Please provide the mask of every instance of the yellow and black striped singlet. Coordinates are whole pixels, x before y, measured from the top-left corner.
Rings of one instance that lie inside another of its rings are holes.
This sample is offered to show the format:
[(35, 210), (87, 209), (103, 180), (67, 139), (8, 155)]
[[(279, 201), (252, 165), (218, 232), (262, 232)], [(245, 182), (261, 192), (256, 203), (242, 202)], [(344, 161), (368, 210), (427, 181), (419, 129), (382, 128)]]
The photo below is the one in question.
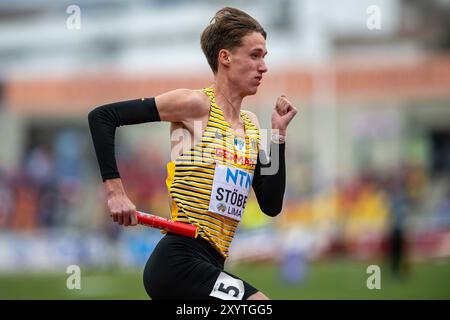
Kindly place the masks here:
[(166, 181), (169, 193), (172, 199), (172, 220), (193, 224), (199, 227), (199, 236), (210, 242), (224, 257), (228, 257), (229, 248), (238, 225), (239, 221), (223, 215), (209, 211), (209, 206), (215, 172), (216, 164), (220, 164), (239, 169), (253, 175), (256, 164), (260, 141), (259, 130), (252, 122), (246, 113), (241, 111), (240, 115), (244, 122), (245, 138), (245, 148), (241, 139), (240, 147), (236, 147), (235, 133), (224, 117), (222, 110), (215, 102), (214, 92), (212, 88), (206, 88), (202, 91), (210, 98), (210, 111), (208, 121), (200, 140), (193, 148), (177, 157), (176, 161), (170, 161), (167, 165), (168, 176)]

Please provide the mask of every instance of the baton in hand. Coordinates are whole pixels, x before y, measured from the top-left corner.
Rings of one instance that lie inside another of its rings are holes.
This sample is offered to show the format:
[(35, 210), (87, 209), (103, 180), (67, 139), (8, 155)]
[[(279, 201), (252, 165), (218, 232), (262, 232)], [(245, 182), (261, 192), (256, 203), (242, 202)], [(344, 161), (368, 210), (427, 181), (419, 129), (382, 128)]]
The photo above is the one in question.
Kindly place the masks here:
[(190, 224), (175, 221), (154, 215), (146, 213), (140, 211), (136, 211), (137, 219), (139, 224), (147, 226), (164, 230), (168, 232), (174, 233), (193, 238), (196, 238), (198, 235), (198, 227)]

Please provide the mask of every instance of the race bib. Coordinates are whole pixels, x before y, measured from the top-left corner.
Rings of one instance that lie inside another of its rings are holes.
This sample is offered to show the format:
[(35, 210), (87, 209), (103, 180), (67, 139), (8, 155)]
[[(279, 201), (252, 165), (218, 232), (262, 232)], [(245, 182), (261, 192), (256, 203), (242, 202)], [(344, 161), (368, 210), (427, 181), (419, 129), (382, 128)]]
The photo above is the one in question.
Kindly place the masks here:
[(215, 213), (240, 221), (242, 218), (245, 206), (252, 183), (253, 175), (241, 169), (230, 167), (225, 165), (217, 164), (215, 170), (211, 196), (209, 206), (209, 211)]
[(244, 284), (242, 280), (233, 277), (224, 272), (221, 272), (218, 277), (215, 283), (212, 291), (209, 295), (223, 300), (242, 300), (245, 290)]

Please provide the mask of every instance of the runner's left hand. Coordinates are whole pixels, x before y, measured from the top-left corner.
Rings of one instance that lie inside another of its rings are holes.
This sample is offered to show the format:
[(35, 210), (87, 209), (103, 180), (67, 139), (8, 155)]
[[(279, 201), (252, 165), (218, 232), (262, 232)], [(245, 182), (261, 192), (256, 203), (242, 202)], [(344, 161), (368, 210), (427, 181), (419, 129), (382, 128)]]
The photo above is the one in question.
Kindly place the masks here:
[(286, 131), (289, 124), (293, 118), (294, 118), (298, 111), (287, 98), (286, 96), (282, 95), (278, 98), (272, 113), (272, 129), (278, 129), (280, 135), (286, 135)]

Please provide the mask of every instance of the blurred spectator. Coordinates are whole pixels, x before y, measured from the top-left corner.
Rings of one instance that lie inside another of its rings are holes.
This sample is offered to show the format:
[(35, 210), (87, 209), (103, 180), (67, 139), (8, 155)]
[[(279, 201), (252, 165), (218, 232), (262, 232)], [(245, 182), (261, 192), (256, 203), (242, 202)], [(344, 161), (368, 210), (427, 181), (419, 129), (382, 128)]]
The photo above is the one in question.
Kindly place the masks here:
[(36, 201), (37, 208), (35, 209), (37, 217), (37, 221), (38, 225), (43, 227), (50, 226), (54, 226), (56, 223), (58, 196), (57, 191), (57, 177), (55, 171), (53, 155), (50, 150), (41, 146), (36, 146), (25, 156), (25, 179), (29, 178), (29, 182), (27, 186), (20, 185), (19, 193), (27, 189), (31, 189), (29, 192), (34, 194), (37, 198)]
[(6, 172), (0, 168), (0, 229), (8, 227), (8, 222), (10, 219), (13, 212), (14, 206), (14, 200), (11, 187), (10, 189), (10, 182)]
[(445, 179), (446, 183), (443, 187), (443, 193), (441, 198), (437, 202), (433, 210), (433, 216), (437, 219), (436, 223), (439, 227), (439, 229), (448, 230), (450, 227), (450, 176), (446, 175), (444, 179)]
[(407, 176), (404, 169), (394, 172), (386, 180), (385, 187), (390, 203), (390, 222), (388, 240), (389, 240), (388, 249), (389, 262), (392, 273), (394, 277), (399, 277), (403, 275), (405, 271), (406, 261), (406, 220), (410, 210), (407, 195), (408, 191), (406, 183)]
[(280, 252), (281, 250), (280, 268), (282, 280), (287, 284), (295, 285), (304, 281), (308, 275), (311, 244), (311, 238), (309, 229), (298, 226), (292, 226), (283, 234)]
[(37, 226), (38, 214), (38, 199), (39, 199), (37, 191), (34, 185), (25, 172), (18, 172), (13, 179), (11, 186), (14, 196), (14, 209), (10, 222), (10, 228), (14, 231), (31, 231)]

